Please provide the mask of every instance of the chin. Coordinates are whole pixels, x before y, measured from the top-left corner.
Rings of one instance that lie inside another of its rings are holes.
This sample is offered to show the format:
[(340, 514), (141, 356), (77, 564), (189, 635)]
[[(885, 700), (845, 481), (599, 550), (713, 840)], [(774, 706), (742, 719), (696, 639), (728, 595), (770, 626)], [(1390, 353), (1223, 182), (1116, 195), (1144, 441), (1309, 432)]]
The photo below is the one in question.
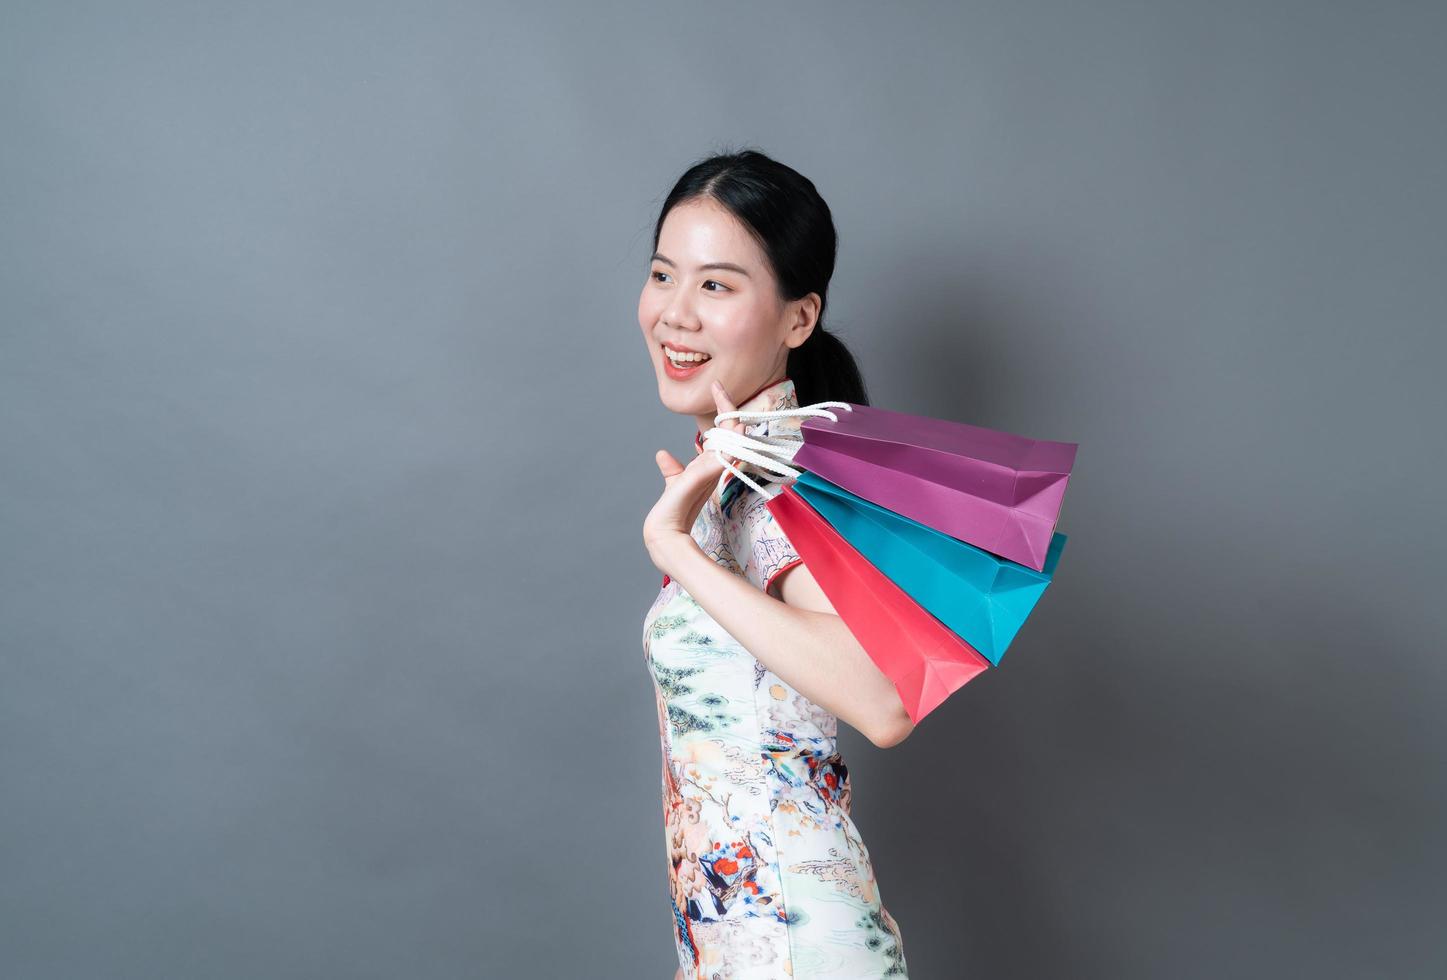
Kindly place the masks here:
[(659, 364), (656, 368), (660, 401), (669, 410), (679, 414), (697, 415), (714, 410), (716, 404), (709, 386), (709, 381), (701, 378), (681, 381), (669, 377), (663, 367)]
[(660, 400), (664, 407), (675, 414), (695, 416), (709, 410), (696, 398), (692, 398), (678, 390), (678, 383), (664, 377), (660, 382), (659, 390)]

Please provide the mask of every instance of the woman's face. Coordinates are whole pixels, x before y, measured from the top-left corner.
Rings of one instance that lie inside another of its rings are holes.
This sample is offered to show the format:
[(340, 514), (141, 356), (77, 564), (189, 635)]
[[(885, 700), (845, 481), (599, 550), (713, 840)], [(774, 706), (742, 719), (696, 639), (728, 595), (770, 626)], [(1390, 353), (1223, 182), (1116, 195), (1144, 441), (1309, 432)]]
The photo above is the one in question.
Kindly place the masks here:
[[(787, 303), (781, 300), (775, 275), (754, 239), (733, 215), (711, 199), (701, 198), (675, 206), (665, 218), (639, 302), (639, 323), (657, 375), (661, 402), (673, 412), (711, 418), (717, 411), (710, 387), (715, 378), (736, 403), (785, 374), (788, 350), (805, 342), (817, 318), (818, 294)], [(665, 348), (689, 350), (709, 355), (702, 363), (670, 364)]]

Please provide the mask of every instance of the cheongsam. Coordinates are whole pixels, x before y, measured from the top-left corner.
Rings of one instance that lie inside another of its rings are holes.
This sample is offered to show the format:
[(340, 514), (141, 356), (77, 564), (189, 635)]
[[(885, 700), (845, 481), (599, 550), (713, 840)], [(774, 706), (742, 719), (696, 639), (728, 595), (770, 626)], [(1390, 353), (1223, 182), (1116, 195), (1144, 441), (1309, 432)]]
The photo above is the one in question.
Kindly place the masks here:
[[(851, 786), (847, 768), (836, 745), (837, 719), (764, 667), (667, 575), (643, 623), (643, 647), (655, 689), (662, 754), (662, 795), (671, 929), (683, 975), (690, 980), (872, 980), (907, 977), (901, 932), (882, 902), (869, 854), (850, 814)], [(801, 560), (756, 491), (732, 476), (722, 492), (711, 494), (690, 532), (705, 553), (768, 593), (778, 575)], [(737, 407), (744, 411), (798, 406), (791, 378), (770, 383)], [(748, 434), (777, 434), (799, 426), (798, 417), (745, 424)]]

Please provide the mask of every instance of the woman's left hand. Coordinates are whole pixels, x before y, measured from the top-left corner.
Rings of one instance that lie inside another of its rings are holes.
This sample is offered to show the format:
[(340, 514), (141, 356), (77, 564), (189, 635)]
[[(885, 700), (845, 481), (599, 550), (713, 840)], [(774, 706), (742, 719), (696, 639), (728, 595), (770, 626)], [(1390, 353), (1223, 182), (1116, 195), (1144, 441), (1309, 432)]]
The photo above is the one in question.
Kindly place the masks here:
[[(668, 451), (660, 449), (655, 456), (655, 461), (664, 479), (664, 491), (643, 522), (643, 538), (652, 560), (662, 573), (669, 574), (669, 569), (664, 566), (671, 548), (677, 546), (680, 536), (696, 547), (691, 532), (698, 515), (716, 486), (725, 467), (713, 451), (700, 452), (684, 467)], [(735, 406), (718, 382), (714, 382), (712, 393), (717, 407), (717, 414), (734, 410)], [(730, 419), (720, 423), (720, 427), (736, 431), (743, 431), (742, 419)], [(729, 463), (740, 465), (734, 457), (728, 456)]]

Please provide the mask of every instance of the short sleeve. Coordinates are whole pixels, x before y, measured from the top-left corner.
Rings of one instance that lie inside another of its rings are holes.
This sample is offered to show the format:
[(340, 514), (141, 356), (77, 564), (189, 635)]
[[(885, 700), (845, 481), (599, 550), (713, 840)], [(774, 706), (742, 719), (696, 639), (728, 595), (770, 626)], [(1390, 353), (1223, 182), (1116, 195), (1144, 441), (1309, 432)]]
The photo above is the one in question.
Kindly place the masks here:
[(728, 547), (745, 577), (763, 591), (768, 592), (781, 573), (801, 562), (801, 558), (767, 506), (767, 499), (757, 491), (745, 488), (736, 499), (732, 500), (725, 516), (725, 526)]

